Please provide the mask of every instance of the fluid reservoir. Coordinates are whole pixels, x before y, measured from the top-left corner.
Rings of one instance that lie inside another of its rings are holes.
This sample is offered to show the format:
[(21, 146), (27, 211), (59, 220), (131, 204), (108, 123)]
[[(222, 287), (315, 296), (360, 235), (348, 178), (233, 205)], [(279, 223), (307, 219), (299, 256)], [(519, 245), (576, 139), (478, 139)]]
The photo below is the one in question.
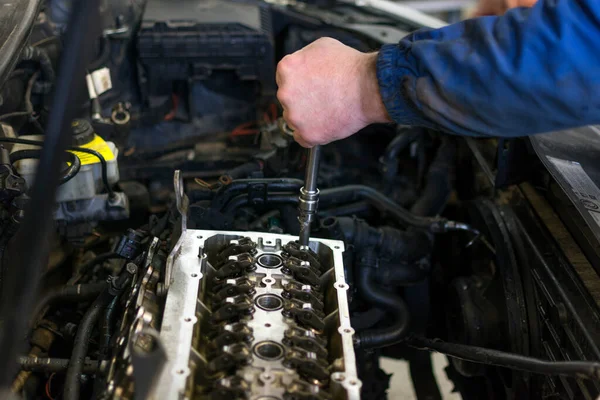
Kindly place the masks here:
[[(74, 151), (81, 161), (81, 168), (75, 177), (59, 187), (57, 193), (57, 202), (63, 202), (90, 199), (94, 198), (97, 194), (105, 192), (102, 176), (101, 162), (95, 155)], [(109, 184), (113, 185), (119, 181), (119, 174), (117, 161), (118, 151), (114, 143), (105, 141), (95, 133), (90, 123), (86, 120), (78, 119), (73, 121), (71, 126), (72, 140), (72, 145), (93, 150), (101, 154), (107, 162), (107, 176)], [(15, 163), (17, 171), (26, 181), (29, 188), (33, 184), (38, 161), (34, 159), (26, 159)], [(12, 151), (38, 148), (35, 146), (18, 144), (13, 147)], [(32, 135), (20, 137), (24, 139), (44, 140), (44, 135)]]

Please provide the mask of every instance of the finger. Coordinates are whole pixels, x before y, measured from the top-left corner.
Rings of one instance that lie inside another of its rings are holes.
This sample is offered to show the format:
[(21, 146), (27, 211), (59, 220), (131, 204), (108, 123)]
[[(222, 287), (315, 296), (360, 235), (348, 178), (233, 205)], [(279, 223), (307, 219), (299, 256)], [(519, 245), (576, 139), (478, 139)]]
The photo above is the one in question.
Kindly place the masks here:
[(299, 130), (290, 122), (289, 114), (289, 110), (284, 106), (286, 105), (282, 104), (283, 111), (282, 116), (287, 125), (291, 130), (295, 131)]
[[(277, 93), (277, 98), (283, 110), (284, 114), (285, 115), (285, 113), (288, 107), (287, 108), (286, 102), (283, 95), (282, 97), (281, 94), (281, 90), (278, 90)], [(285, 116), (284, 117), (285, 120)]]
[(305, 148), (312, 148), (314, 145), (311, 143), (305, 140), (299, 135), (297, 131), (294, 131), (294, 132), (293, 136), (295, 141), (300, 145)]

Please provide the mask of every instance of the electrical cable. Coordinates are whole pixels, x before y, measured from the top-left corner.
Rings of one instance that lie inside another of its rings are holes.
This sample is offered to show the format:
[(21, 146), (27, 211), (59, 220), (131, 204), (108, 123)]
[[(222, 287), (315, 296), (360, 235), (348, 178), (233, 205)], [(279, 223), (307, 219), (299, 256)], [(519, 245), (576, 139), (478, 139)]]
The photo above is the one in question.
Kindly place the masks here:
[(115, 199), (115, 194), (108, 180), (108, 168), (106, 160), (100, 153), (94, 150), (80, 147), (70, 147), (71, 150), (89, 154), (94, 156), (100, 160), (101, 166), (101, 171), (103, 183), (108, 194), (109, 199)]
[[(64, 170), (60, 179), (60, 185), (65, 183), (74, 178), (76, 174), (80, 171), (81, 165), (81, 161), (77, 155), (71, 152), (67, 152), (66, 154), (68, 158), (67, 162), (71, 164)], [(12, 164), (18, 161), (26, 159), (39, 159), (41, 156), (41, 150), (35, 149), (24, 149), (15, 151), (10, 154), (10, 160)]]
[(576, 378), (585, 378), (595, 380), (600, 379), (600, 362), (586, 361), (552, 361), (486, 348), (446, 342), (436, 339), (431, 339), (418, 336), (414, 336), (407, 339), (405, 342), (408, 346), (418, 349), (435, 351), (448, 356), (471, 362), (507, 368), (526, 372), (550, 375), (558, 375)]
[(0, 330), (0, 385), (3, 391), (10, 383), (17, 367), (17, 355), (24, 344), (23, 337), (30, 318), (34, 300), (40, 284), (40, 279), (48, 256), (50, 244), (49, 238), (54, 227), (53, 216), (56, 200), (56, 193), (61, 174), (62, 154), (68, 147), (70, 140), (70, 126), (78, 111), (77, 107), (72, 107), (84, 89), (85, 77), (84, 71), (89, 55), (89, 44), (97, 34), (100, 18), (94, 18), (99, 9), (99, 0), (80, 0), (73, 2), (69, 19), (59, 70), (47, 123), (44, 144), (36, 172), (36, 183), (32, 187), (29, 201), (24, 211), (24, 219), (9, 251), (11, 264), (6, 273), (4, 300), (0, 305), (0, 319), (5, 327), (11, 328)]
[(28, 111), (17, 111), (15, 112), (8, 113), (6, 114), (0, 115), (0, 121), (6, 120), (6, 119), (14, 117), (28, 116), (30, 115)]
[(34, 110), (33, 105), (31, 99), (34, 85), (40, 75), (40, 71), (35, 71), (32, 75), (28, 81), (27, 87), (25, 93), (25, 108), (29, 115), (29, 119), (33, 126), (37, 129), (39, 133), (43, 134), (44, 132), (43, 128), (37, 119), (33, 118)]
[(38, 63), (46, 81), (51, 83), (55, 81), (55, 73), (50, 58), (47, 53), (43, 48), (31, 46), (26, 46), (23, 50), (21, 54), (21, 59), (24, 61), (33, 61)]
[(3, 120), (14, 117), (19, 117), (26, 116), (30, 117), (30, 121), (39, 132), (43, 134), (43, 128), (37, 120), (33, 118), (34, 109), (31, 100), (32, 93), (35, 82), (40, 75), (40, 71), (35, 71), (31, 76), (28, 81), (25, 93), (25, 97), (24, 101), (25, 105), (25, 111), (17, 111), (5, 114), (0, 116), (0, 121)]
[[(85, 153), (92, 155), (99, 159), (101, 166), (101, 171), (103, 184), (110, 198), (114, 198), (115, 194), (108, 180), (108, 166), (106, 160), (103, 155), (96, 151), (91, 149), (75, 146), (70, 146), (68, 150), (75, 151)], [(0, 137), (0, 142), (23, 144), (30, 145), (39, 146), (43, 148), (45, 143), (44, 141), (25, 139), (18, 138), (14, 138)]]

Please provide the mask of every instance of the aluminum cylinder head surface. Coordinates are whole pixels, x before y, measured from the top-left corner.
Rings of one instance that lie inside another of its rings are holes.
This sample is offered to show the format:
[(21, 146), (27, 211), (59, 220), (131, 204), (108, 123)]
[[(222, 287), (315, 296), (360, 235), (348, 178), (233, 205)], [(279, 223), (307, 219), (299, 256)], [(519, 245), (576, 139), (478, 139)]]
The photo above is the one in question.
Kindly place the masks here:
[(349, 287), (345, 280), (343, 261), (344, 242), (313, 238), (308, 248), (299, 245), (295, 236), (250, 232), (231, 232), (196, 230), (184, 230), (170, 258), (172, 277), (167, 294), (160, 335), (168, 360), (154, 391), (153, 399), (183, 399), (316, 400), (359, 399), (361, 383), (357, 376), (347, 292)]

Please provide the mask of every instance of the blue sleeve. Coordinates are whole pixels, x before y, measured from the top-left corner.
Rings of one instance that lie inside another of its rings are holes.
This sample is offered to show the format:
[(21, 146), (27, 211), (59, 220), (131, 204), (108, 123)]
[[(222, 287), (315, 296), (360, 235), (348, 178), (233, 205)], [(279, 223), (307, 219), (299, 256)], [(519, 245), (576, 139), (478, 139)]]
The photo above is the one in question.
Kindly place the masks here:
[(377, 72), (382, 98), (390, 116), (399, 124), (424, 126), (456, 134), (474, 136), (520, 136), (600, 123), (600, 0), (540, 0), (532, 9), (520, 8), (511, 10), (501, 17), (485, 17), (469, 20), (439, 29), (418, 31), (406, 37), (397, 45), (385, 45), (380, 51), (377, 64)]

